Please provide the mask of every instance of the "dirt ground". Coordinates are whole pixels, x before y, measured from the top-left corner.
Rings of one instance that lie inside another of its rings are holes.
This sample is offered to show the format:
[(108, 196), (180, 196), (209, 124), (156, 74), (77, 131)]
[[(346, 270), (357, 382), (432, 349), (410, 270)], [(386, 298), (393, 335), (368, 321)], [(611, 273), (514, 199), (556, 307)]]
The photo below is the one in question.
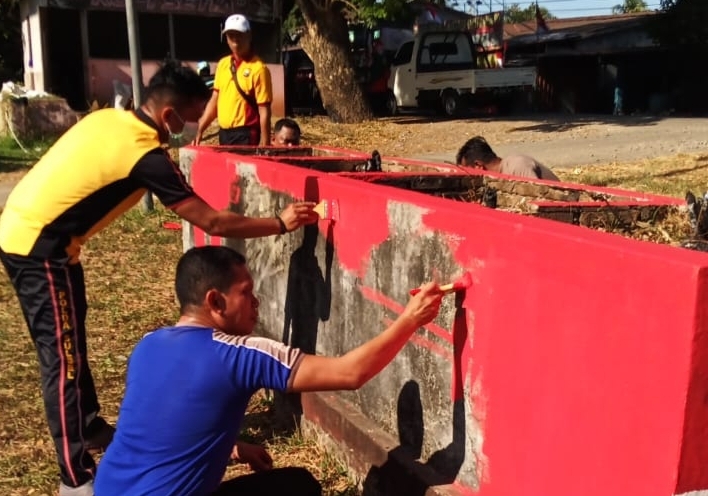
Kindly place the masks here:
[(368, 150), (378, 149), (382, 154), (403, 157), (426, 158), (438, 161), (453, 160), (457, 150), (469, 137), (483, 135), (501, 157), (511, 153), (526, 153), (553, 167), (568, 167), (609, 163), (704, 152), (708, 149), (708, 118), (680, 118), (551, 115), (523, 118), (475, 118), (444, 120), (421, 116), (405, 116), (381, 119), (361, 125), (335, 125), (320, 117), (298, 119), (303, 130), (303, 138), (307, 143)]

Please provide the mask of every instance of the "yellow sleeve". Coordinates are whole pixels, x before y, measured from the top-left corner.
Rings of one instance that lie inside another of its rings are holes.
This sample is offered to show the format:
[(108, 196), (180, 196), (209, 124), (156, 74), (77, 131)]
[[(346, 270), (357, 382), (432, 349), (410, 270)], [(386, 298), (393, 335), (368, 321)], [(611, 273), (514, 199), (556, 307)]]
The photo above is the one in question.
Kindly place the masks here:
[(272, 84), (270, 72), (266, 65), (264, 63), (262, 67), (256, 74), (253, 82), (255, 93), (255, 97), (258, 105), (266, 105), (272, 102), (273, 98), (272, 93)]
[(229, 62), (230, 62), (228, 58), (223, 58), (225, 59), (220, 60), (217, 66), (215, 73), (214, 84), (213, 86), (214, 90), (219, 91), (225, 87), (228, 83), (231, 77), (232, 77), (230, 69)]

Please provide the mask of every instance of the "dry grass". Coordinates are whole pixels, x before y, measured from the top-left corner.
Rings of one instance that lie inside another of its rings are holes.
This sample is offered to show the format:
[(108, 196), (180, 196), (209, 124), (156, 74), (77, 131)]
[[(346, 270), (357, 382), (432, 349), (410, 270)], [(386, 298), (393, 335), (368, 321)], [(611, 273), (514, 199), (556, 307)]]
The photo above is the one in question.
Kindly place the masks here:
[[(708, 167), (708, 155), (700, 154), (689, 155), (683, 154), (672, 157), (665, 157), (602, 165), (583, 166), (572, 169), (555, 169), (556, 173), (563, 181), (599, 186), (632, 190), (682, 198), (690, 191), (701, 197), (708, 189), (708, 180), (706, 174)], [(603, 230), (642, 240), (677, 246), (693, 238), (694, 234), (688, 216), (685, 212), (672, 211), (658, 222), (636, 222), (630, 230), (623, 226), (616, 230), (611, 228)]]
[(602, 165), (580, 166), (574, 169), (558, 168), (553, 171), (563, 180), (576, 183), (633, 190), (683, 198), (688, 190), (701, 195), (708, 190), (708, 155), (703, 154), (695, 155), (683, 154), (671, 157), (663, 157), (620, 163), (613, 163)]

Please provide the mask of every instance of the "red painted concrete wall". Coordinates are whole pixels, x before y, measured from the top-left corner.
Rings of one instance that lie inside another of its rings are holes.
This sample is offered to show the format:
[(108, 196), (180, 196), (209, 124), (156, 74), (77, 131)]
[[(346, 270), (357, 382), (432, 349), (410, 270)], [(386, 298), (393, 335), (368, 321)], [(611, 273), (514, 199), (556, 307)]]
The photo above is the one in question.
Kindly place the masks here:
[[(385, 321), (395, 317), (406, 302), (406, 290), (438, 274), (445, 280), (470, 270), (475, 284), (455, 307), (445, 309), (435, 323), (418, 332), (394, 363), (363, 393), (346, 397), (352, 402), (366, 404), (366, 395), (379, 394), (383, 409), (392, 395), (391, 384), (400, 384), (411, 374), (425, 388), (432, 379), (445, 376), (446, 393), (424, 399), (427, 437), (435, 437), (434, 418), (452, 422), (452, 404), (463, 401), (467, 427), (457, 484), (466, 492), (485, 495), (604, 496), (663, 496), (708, 490), (708, 411), (705, 400), (708, 390), (707, 254), (627, 239), (553, 221), (527, 217), (276, 163), (261, 157), (246, 157), (200, 149), (182, 152), (191, 162), (191, 181), (198, 193), (217, 208), (243, 203), (244, 196), (267, 205), (270, 193), (282, 199), (338, 199), (340, 215), (338, 223), (319, 222), (320, 236), (333, 246), (336, 267), (345, 283), (334, 284), (332, 298), (344, 316), (372, 310)], [(370, 336), (344, 321), (322, 323), (317, 352), (340, 353)], [(291, 242), (277, 237), (245, 242), (247, 258), (268, 249), (283, 250)], [(420, 245), (427, 249), (380, 260), (384, 244), (406, 250), (405, 238), (414, 249)], [(289, 252), (284, 250), (285, 265), (251, 267), (275, 281), (283, 277)], [(423, 277), (406, 271), (418, 256), (432, 260)], [(280, 312), (284, 295), (274, 290), (264, 297), (273, 313)], [(673, 203), (672, 199), (618, 192), (641, 201)], [(394, 265), (395, 278), (383, 277), (386, 266)], [(200, 233), (194, 233), (195, 245), (208, 242)], [(416, 368), (420, 362), (430, 368), (424, 377)], [(260, 206), (263, 216), (274, 210)]]

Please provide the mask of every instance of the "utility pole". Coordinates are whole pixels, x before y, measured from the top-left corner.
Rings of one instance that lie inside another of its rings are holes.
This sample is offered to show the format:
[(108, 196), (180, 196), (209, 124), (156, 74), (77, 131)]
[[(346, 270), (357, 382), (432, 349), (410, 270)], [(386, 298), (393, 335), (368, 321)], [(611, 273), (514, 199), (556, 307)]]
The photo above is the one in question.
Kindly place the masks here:
[[(140, 107), (142, 103), (142, 88), (143, 82), (141, 61), (139, 37), (138, 21), (133, 0), (125, 0), (129, 47), (132, 80), (133, 100), (133, 107), (136, 109)], [(142, 207), (144, 212), (149, 212), (154, 210), (154, 206), (152, 197), (152, 193), (148, 190), (143, 197), (142, 202)]]

